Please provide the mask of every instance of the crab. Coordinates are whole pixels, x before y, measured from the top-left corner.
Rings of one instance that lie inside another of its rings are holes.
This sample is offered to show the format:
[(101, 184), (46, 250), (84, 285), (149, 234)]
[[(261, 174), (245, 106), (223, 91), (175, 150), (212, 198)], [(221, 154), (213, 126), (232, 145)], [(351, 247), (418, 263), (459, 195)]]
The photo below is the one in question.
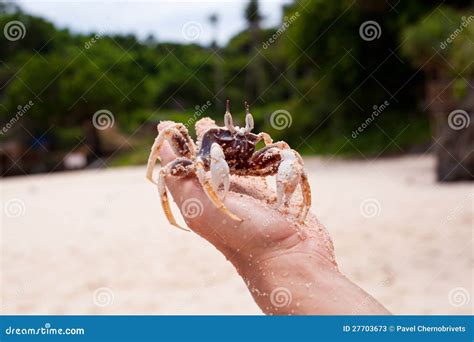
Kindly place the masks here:
[[(224, 127), (212, 127), (199, 134), (196, 144), (191, 138), (185, 125), (181, 123), (174, 123), (160, 130), (152, 146), (147, 165), (146, 176), (151, 182), (157, 185), (163, 209), (169, 223), (184, 230), (176, 221), (170, 207), (165, 180), (168, 175), (182, 178), (196, 176), (210, 201), (223, 213), (238, 222), (244, 221), (225, 207), (224, 200), (230, 188), (230, 175), (263, 177), (276, 175), (276, 199), (275, 208), (288, 207), (293, 194), (300, 185), (302, 196), (299, 211), (296, 215), (300, 223), (304, 221), (311, 205), (311, 192), (302, 157), (284, 141), (273, 142), (272, 138), (266, 133), (252, 133), (254, 126), (254, 119), (245, 101), (245, 127), (234, 126), (229, 107), (229, 100), (227, 100), (224, 118)], [(178, 157), (160, 169), (158, 179), (153, 179), (154, 166), (159, 158), (160, 150), (166, 140)], [(256, 144), (263, 141), (265, 145), (260, 150), (256, 150)]]

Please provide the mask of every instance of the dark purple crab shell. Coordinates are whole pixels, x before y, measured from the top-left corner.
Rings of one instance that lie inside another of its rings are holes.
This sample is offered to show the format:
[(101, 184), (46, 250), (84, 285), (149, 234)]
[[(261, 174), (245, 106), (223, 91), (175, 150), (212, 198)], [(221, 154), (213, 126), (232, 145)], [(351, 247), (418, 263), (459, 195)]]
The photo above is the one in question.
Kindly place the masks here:
[(258, 135), (250, 132), (246, 133), (235, 132), (233, 133), (229, 130), (225, 128), (211, 128), (202, 136), (198, 153), (198, 156), (202, 158), (206, 167), (208, 167), (210, 163), (210, 150), (213, 143), (217, 143), (222, 147), (225, 157), (226, 162), (231, 170), (236, 170), (248, 168), (248, 163), (255, 150), (258, 139)]

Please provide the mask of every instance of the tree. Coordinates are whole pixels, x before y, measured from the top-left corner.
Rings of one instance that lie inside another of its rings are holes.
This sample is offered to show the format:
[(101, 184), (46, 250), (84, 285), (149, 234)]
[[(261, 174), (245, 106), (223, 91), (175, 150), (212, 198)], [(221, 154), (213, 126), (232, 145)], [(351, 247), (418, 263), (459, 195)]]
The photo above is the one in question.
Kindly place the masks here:
[(210, 15), (208, 19), (213, 29), (213, 38), (211, 44), (211, 48), (214, 53), (213, 59), (214, 67), (213, 65), (214, 86), (215, 96), (217, 96), (217, 99), (220, 104), (223, 104), (224, 102), (225, 93), (223, 88), (224, 86), (223, 71), (222, 58), (220, 55), (220, 51), (217, 40), (218, 29), (219, 17), (215, 12), (214, 14)]
[(265, 76), (263, 72), (261, 57), (258, 50), (261, 48), (260, 27), (260, 23), (263, 18), (260, 13), (258, 0), (250, 0), (245, 10), (245, 17), (251, 37), (251, 44), (250, 48), (251, 52), (249, 58), (253, 60), (247, 69), (246, 89), (249, 100), (255, 100), (263, 92), (264, 88), (265, 80), (264, 81)]

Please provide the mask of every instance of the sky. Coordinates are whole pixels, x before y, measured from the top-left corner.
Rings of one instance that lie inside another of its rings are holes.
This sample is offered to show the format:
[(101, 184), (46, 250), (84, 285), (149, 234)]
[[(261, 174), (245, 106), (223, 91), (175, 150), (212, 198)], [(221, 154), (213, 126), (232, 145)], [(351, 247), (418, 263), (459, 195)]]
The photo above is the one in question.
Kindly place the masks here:
[[(133, 33), (142, 40), (152, 33), (158, 41), (187, 42), (209, 45), (215, 35), (208, 21), (209, 16), (213, 13), (218, 14), (219, 18), (217, 34), (217, 40), (220, 45), (224, 44), (235, 34), (244, 29), (246, 25), (243, 14), (248, 1), (244, 0), (173, 0), (124, 1), (110, 0), (86, 0), (78, 1), (65, 0), (59, 1), (18, 0), (14, 1), (26, 12), (46, 18), (60, 28), (68, 28), (74, 32), (88, 33), (92, 32), (111, 33)], [(264, 17), (263, 27), (276, 27), (281, 23), (282, 5), (293, 2), (290, 0), (260, 0), (261, 13)]]

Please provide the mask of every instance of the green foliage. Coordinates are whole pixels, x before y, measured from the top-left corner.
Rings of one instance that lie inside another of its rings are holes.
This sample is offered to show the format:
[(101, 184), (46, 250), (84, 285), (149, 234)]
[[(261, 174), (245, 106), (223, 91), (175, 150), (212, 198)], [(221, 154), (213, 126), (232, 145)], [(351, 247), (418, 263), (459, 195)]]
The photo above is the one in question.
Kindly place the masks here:
[[(118, 129), (129, 136), (144, 124), (151, 127), (160, 120), (186, 122), (195, 115), (196, 107), (209, 101), (213, 104), (201, 116), (212, 116), (221, 125), (225, 98), (232, 99), (232, 110), (237, 124), (243, 124), (244, 113), (242, 101), (251, 101), (257, 131), (267, 131), (277, 140), (285, 140), (305, 153), (335, 153), (345, 155), (367, 156), (400, 151), (391, 138), (405, 151), (416, 145), (429, 141), (428, 117), (417, 113), (417, 106), (423, 95), (423, 74), (415, 72), (434, 54), (433, 46), (440, 52), (425, 66), (436, 68), (449, 62), (452, 68), (442, 70), (451, 75), (471, 76), (473, 72), (474, 38), (474, 23), (467, 25), (443, 50), (439, 46), (461, 26), (463, 13), (470, 20), (466, 13), (454, 8), (450, 1), (440, 8), (426, 2), (398, 2), (394, 11), (387, 2), (340, 0), (301, 0), (285, 7), (284, 20), (280, 27), (263, 29), (259, 25), (258, 1), (250, 1), (244, 15), (249, 27), (236, 35), (223, 47), (157, 42), (152, 36), (142, 42), (132, 35), (80, 35), (56, 28), (46, 20), (11, 9), (0, 9), (0, 28), (13, 20), (20, 20), (26, 27), (25, 38), (15, 41), (0, 39), (0, 121), (7, 122), (19, 106), (31, 100), (36, 104), (21, 119), (21, 124), (37, 136), (53, 125), (59, 148), (68, 151), (85, 133), (84, 125), (89, 122), (96, 111), (106, 109), (113, 112)], [(120, 157), (116, 164), (143, 162), (149, 149), (140, 145), (149, 145), (149, 139), (139, 140), (131, 153)], [(362, 39), (359, 32), (360, 25), (369, 20), (378, 22), (381, 29), (380, 38), (370, 41)], [(350, 136), (371, 114), (374, 107), (385, 102), (391, 103), (357, 139)], [(284, 130), (275, 129), (270, 122), (273, 112), (283, 109), (291, 114), (292, 125)], [(467, 84), (460, 78), (453, 83), (458, 99), (465, 95)], [(7, 135), (17, 140), (26, 133), (17, 124)], [(464, 0), (454, 5), (465, 7)]]
[(465, 12), (466, 15), (461, 17), (461, 26), (463, 29), (459, 36), (458, 34), (452, 43), (452, 48), (450, 49), (449, 60), (453, 67), (453, 74), (457, 75), (460, 74), (466, 77), (472, 77), (474, 74), (474, 65), (473, 61), (474, 51), (474, 15)]
[(459, 73), (465, 76), (472, 76), (474, 68), (472, 65), (472, 56), (474, 56), (474, 16), (459, 12), (449, 7), (444, 6), (439, 8), (434, 12), (422, 17), (419, 21), (403, 30), (401, 39), (405, 42), (402, 47), (403, 53), (408, 57), (415, 66), (428, 70), (436, 70), (445, 74), (457, 76)]
[[(135, 108), (148, 105), (149, 97), (141, 80), (148, 77), (145, 72), (134, 67), (133, 57), (129, 55), (123, 55), (120, 49), (111, 40), (104, 39), (87, 49), (82, 49), (70, 45), (43, 55), (34, 55), (24, 63), (18, 63), (15, 69), (10, 66), (10, 81), (4, 93), (6, 114), (14, 112), (16, 107), (31, 100), (36, 103), (31, 112), (24, 119), (32, 123), (37, 131), (44, 131), (53, 124), (59, 126), (80, 126), (84, 120), (90, 121), (94, 113), (101, 109), (106, 109), (114, 113), (118, 122), (128, 122), (127, 114)], [(110, 61), (115, 61), (112, 67)]]
[(52, 37), (59, 36), (59, 40), (67, 40), (69, 35), (68, 31), (58, 31), (52, 24), (41, 18), (28, 15), (20, 12), (6, 15), (0, 15), (0, 26), (2, 29), (2, 33), (7, 24), (12, 21), (20, 21), (24, 26), (26, 33), (22, 39), (12, 41), (7, 39), (2, 34), (2, 39), (0, 39), (0, 49), (2, 58), (8, 58), (22, 52), (30, 55), (34, 50), (38, 51), (42, 49), (45, 52), (60, 48), (59, 44), (50, 42)]
[[(291, 69), (298, 90), (290, 103), (289, 110), (293, 115), (294, 122), (293, 133), (288, 140), (294, 144), (299, 144), (303, 141), (308, 150), (320, 152), (320, 147), (327, 151), (343, 153), (348, 149), (357, 155), (359, 149), (369, 154), (384, 149), (390, 141), (380, 129), (375, 126), (365, 132), (352, 144), (347, 143), (346, 138), (351, 136), (351, 132), (370, 116), (373, 108), (387, 101), (391, 104), (383, 113), (384, 120), (395, 124), (381, 126), (388, 136), (395, 137), (398, 133), (407, 134), (403, 126), (410, 125), (417, 126), (420, 121), (428, 122), (415, 115), (416, 100), (424, 94), (413, 91), (421, 86), (422, 78), (411, 78), (416, 71), (391, 51), (399, 44), (398, 39), (402, 26), (414, 21), (427, 11), (428, 5), (398, 2), (397, 11), (391, 11), (387, 3), (376, 5), (367, 1), (354, 2), (349, 0), (338, 0), (332, 1), (316, 0), (299, 2), (287, 9), (285, 16), (300, 15), (279, 42), (293, 63)], [(364, 40), (359, 31), (362, 24), (368, 21), (376, 21), (380, 27), (378, 39)], [(364, 138), (373, 143), (363, 144)], [(410, 79), (411, 85), (407, 88), (406, 81)]]

